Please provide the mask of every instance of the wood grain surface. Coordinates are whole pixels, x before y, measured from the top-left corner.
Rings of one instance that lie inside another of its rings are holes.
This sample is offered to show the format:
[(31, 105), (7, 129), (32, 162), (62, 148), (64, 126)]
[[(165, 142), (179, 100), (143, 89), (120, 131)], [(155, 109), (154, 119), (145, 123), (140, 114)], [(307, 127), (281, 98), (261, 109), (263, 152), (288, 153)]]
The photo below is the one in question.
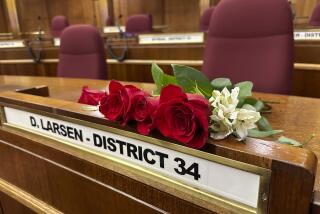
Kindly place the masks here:
[[(308, 140), (312, 134), (317, 134), (305, 147), (306, 149), (296, 148), (274, 142), (250, 139), (246, 144), (239, 143), (232, 139), (224, 141), (209, 141), (204, 150), (210, 152), (247, 163), (267, 168), (272, 170), (271, 187), (269, 202), (269, 213), (305, 213), (309, 208), (313, 189), (319, 192), (319, 176), (315, 174), (317, 159), (313, 152), (317, 155), (320, 155), (318, 126), (320, 128), (320, 101), (316, 99), (268, 94), (259, 93), (255, 93), (255, 97), (259, 98), (272, 103), (273, 113), (267, 116), (269, 120), (275, 129), (283, 129), (286, 136), (304, 142)], [(50, 96), (61, 100), (43, 98), (9, 92), (1, 93), (1, 101), (17, 103), (25, 102), (24, 106), (32, 105), (33, 109), (37, 106), (41, 110), (52, 111), (53, 108), (55, 113), (64, 114), (97, 123), (106, 124), (105, 120), (98, 117), (88, 117), (89, 112), (82, 112), (80, 107), (74, 103), (78, 99), (83, 85), (88, 85), (93, 88), (98, 89), (103, 89), (107, 86), (107, 81), (73, 79), (36, 77), (0, 76), (0, 91), (10, 90), (10, 88), (25, 87), (29, 87), (37, 85), (48, 85), (50, 92)], [(132, 83), (137, 86), (151, 92), (153, 84), (137, 83)], [(269, 138), (269, 140), (275, 141), (276, 139)], [(111, 126), (117, 125), (112, 122)], [(293, 207), (292, 203), (297, 205)]]

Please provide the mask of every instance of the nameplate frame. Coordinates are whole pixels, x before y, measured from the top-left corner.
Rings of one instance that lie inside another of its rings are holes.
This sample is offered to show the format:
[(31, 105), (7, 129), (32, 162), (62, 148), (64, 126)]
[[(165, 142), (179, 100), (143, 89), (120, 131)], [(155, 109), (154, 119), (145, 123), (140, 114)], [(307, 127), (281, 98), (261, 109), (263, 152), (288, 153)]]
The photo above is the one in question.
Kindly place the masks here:
[(120, 33), (120, 28), (122, 32), (125, 32), (126, 29), (125, 26), (118, 26), (120, 27), (116, 26), (106, 26), (103, 28), (103, 32), (106, 34), (119, 33)]
[(294, 32), (294, 40), (297, 41), (316, 41), (320, 40), (320, 30), (316, 29), (312, 30), (299, 30)]
[(160, 44), (179, 44), (200, 43), (204, 43), (204, 33), (200, 32), (196, 32), (198, 33), (185, 33), (165, 34), (143, 34), (139, 35), (139, 44), (143, 45)]
[(25, 47), (24, 40), (0, 40), (0, 48), (21, 48)]
[(264, 196), (269, 196), (269, 186), (271, 171), (267, 169), (229, 159), (164, 141), (124, 130), (114, 128), (55, 114), (10, 104), (0, 105), (0, 117), (2, 126), (28, 132), (43, 137), (74, 147), (98, 154), (108, 159), (148, 173), (159, 178), (165, 176), (169, 182), (180, 185), (181, 188), (187, 188), (197, 193), (207, 197), (215, 202), (224, 204), (226, 206), (243, 213), (262, 213), (266, 212), (268, 199)]
[(54, 38), (53, 40), (53, 44), (55, 47), (59, 47), (60, 45), (60, 38)]

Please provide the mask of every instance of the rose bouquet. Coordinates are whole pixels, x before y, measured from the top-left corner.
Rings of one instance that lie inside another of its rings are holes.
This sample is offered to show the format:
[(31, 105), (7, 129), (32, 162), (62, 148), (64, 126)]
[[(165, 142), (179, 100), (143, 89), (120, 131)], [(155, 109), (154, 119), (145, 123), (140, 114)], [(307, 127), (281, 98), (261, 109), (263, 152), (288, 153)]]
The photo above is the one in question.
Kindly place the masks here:
[[(132, 85), (125, 85), (113, 80), (109, 83), (108, 90), (104, 92), (91, 90), (85, 86), (79, 101), (81, 103), (98, 106), (99, 111), (110, 121), (117, 121), (122, 125), (135, 124), (139, 133), (148, 136), (150, 132), (157, 131), (167, 138), (175, 140), (192, 148), (202, 148), (210, 137), (216, 140), (220, 140), (232, 135), (239, 141), (243, 141), (248, 137), (262, 138), (283, 132), (280, 130), (273, 130), (266, 118), (262, 116), (263, 112), (270, 111), (270, 107), (263, 102), (252, 97), (252, 91), (253, 85), (250, 81), (233, 84), (228, 78), (220, 78), (209, 81), (201, 72), (189, 67), (181, 65), (172, 65), (174, 75), (165, 74), (158, 65), (152, 64), (152, 74), (156, 87), (151, 94), (148, 93)], [(282, 137), (283, 143), (299, 146), (298, 143), (290, 139)]]

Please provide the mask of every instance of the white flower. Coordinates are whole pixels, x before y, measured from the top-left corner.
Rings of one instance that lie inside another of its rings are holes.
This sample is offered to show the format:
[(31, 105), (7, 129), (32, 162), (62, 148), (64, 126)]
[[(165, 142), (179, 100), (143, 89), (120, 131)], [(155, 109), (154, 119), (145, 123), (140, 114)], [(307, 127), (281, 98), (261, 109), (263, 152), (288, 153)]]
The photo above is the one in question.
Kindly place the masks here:
[(256, 128), (256, 123), (261, 117), (259, 112), (257, 112), (252, 108), (247, 109), (245, 105), (243, 109), (236, 109), (239, 102), (238, 97), (240, 89), (236, 86), (230, 93), (228, 89), (224, 88), (221, 92), (216, 90), (213, 91), (212, 96), (209, 100), (213, 109), (211, 117), (210, 128), (210, 137), (217, 140), (223, 139), (232, 134), (237, 135), (239, 140), (243, 140), (247, 137), (249, 128), (250, 129)]
[(232, 125), (229, 120), (225, 119), (218, 121), (213, 121), (212, 125), (210, 126), (211, 130), (210, 137), (214, 139), (219, 140), (224, 139), (232, 133), (233, 133), (233, 130)]
[(217, 90), (215, 90), (212, 92), (212, 96), (209, 100), (209, 101), (214, 108), (218, 108), (222, 110), (223, 111), (225, 115), (234, 112), (238, 104), (239, 100), (238, 101), (239, 89), (240, 91), (239, 87), (235, 87), (237, 88), (232, 89), (231, 94), (227, 88), (224, 88), (221, 92)]
[(257, 127), (256, 124), (257, 121), (261, 118), (260, 113), (253, 110), (242, 109), (238, 109), (236, 118), (233, 123), (233, 128), (234, 126), (235, 133), (238, 137), (239, 140), (243, 140), (247, 137), (249, 128), (250, 129), (253, 129)]
[(232, 126), (233, 122), (236, 118), (236, 108), (238, 104), (238, 99), (239, 89), (240, 88), (236, 87), (230, 93), (227, 88), (223, 88), (222, 92), (215, 90), (213, 91), (212, 96), (209, 100), (209, 101), (214, 108), (212, 113), (211, 120), (211, 125), (210, 127), (212, 131), (211, 136), (212, 138), (217, 139), (223, 139), (225, 138), (232, 133), (233, 133), (233, 128)]

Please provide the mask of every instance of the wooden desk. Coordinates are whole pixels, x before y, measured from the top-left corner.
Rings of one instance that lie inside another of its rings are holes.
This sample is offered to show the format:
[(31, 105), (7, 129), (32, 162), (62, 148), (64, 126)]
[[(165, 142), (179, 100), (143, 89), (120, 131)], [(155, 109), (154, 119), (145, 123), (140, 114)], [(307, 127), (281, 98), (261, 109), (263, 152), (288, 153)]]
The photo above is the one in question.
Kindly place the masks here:
[[(320, 123), (320, 100), (308, 98), (257, 93), (255, 96), (267, 101), (280, 103), (272, 104), (273, 113), (267, 117), (275, 129), (283, 129), (286, 136), (303, 142), (309, 138), (312, 134), (316, 134), (315, 138), (306, 146), (307, 150), (291, 147), (277, 143), (255, 140), (249, 140), (245, 145), (232, 140), (222, 141), (210, 141), (206, 150), (222, 156), (274, 170), (271, 181), (271, 188), (275, 185), (288, 187), (288, 183), (292, 184), (292, 192), (286, 196), (288, 189), (272, 189), (270, 197), (270, 213), (306, 213), (312, 196), (307, 194), (314, 189), (316, 193), (320, 192), (320, 177), (318, 173), (313, 186), (315, 168), (317, 163), (316, 157), (309, 150), (313, 151), (316, 155), (320, 155), (319, 133)], [(149, 204), (140, 204), (138, 208), (133, 208), (141, 211), (160, 212), (151, 207), (156, 206), (163, 211), (176, 212), (206, 212), (211, 208), (204, 209), (192, 204), (184, 202), (175, 198), (168, 199), (170, 194), (157, 192), (151, 193), (148, 188), (134, 181), (129, 181), (137, 188), (123, 187), (124, 183), (117, 183), (118, 175), (112, 175), (116, 180), (106, 179), (107, 174), (101, 166), (88, 165), (82, 158), (87, 159), (82, 153), (81, 158), (72, 155), (68, 156), (54, 149), (46, 149), (44, 145), (36, 145), (37, 138), (32, 138), (23, 143), (21, 141), (27, 136), (15, 137), (15, 133), (8, 132), (0, 128), (0, 137), (15, 145), (31, 151), (53, 161), (85, 174), (100, 182), (116, 185), (121, 190)], [(0, 76), (0, 92), (22, 87), (29, 87), (39, 85), (49, 85), (50, 97), (61, 99), (66, 101), (53, 100), (49, 102), (42, 98), (33, 98), (27, 95), (14, 95), (15, 99), (19, 100), (30, 99), (37, 103), (42, 103), (55, 108), (62, 108), (81, 113), (79, 105), (67, 101), (77, 101), (83, 85), (102, 89), (106, 87), (106, 81), (74, 79), (35, 77), (11, 76)], [(39, 198), (64, 210), (80, 210), (75, 208), (65, 207), (71, 205), (65, 202), (52, 201), (44, 191), (41, 196), (37, 184), (29, 186), (18, 180), (13, 180), (14, 184), (35, 195)], [(150, 84), (137, 84), (134, 84), (149, 91), (154, 87)], [(290, 175), (290, 180), (286, 181), (279, 179), (285, 175)], [(288, 169), (284, 167), (283, 163), (292, 163), (292, 168)], [(292, 207), (292, 203), (302, 203), (304, 206)], [(304, 182), (298, 192), (296, 187), (300, 182)], [(8, 175), (1, 173), (8, 179), (12, 179)], [(88, 207), (99, 205), (90, 203)], [(84, 191), (90, 191), (86, 185)], [(120, 203), (131, 203), (126, 200)], [(88, 208), (80, 206), (84, 210), (88, 210)], [(120, 201), (128, 199), (119, 198)], [(139, 192), (142, 188), (146, 191)], [(120, 205), (116, 204), (115, 209)], [(99, 207), (105, 210), (106, 207)], [(8, 98), (13, 95), (8, 94)], [(47, 188), (43, 186), (45, 192)], [(279, 185), (283, 181), (283, 185)]]
[[(111, 58), (106, 49), (108, 68), (108, 79), (114, 79), (139, 82), (151, 82), (150, 64), (155, 61), (161, 65), (167, 73), (171, 73), (170, 64), (183, 64), (191, 66), (201, 71), (203, 60), (204, 44), (187, 44), (165, 45), (139, 45), (137, 39), (129, 39), (129, 48), (127, 58), (128, 59), (121, 63)], [(58, 57), (58, 47), (54, 47), (46, 42), (44, 42), (43, 47), (41, 63), (35, 63), (31, 58), (26, 48), (0, 49), (0, 74), (5, 75), (21, 75), (44, 76), (56, 76)], [(320, 47), (318, 42), (309, 42), (297, 41), (295, 44), (295, 65), (292, 94), (300, 96), (320, 97), (319, 91), (316, 86), (320, 79), (320, 64), (318, 58)], [(120, 54), (122, 50), (123, 40), (115, 39), (111, 39), (116, 53)]]

